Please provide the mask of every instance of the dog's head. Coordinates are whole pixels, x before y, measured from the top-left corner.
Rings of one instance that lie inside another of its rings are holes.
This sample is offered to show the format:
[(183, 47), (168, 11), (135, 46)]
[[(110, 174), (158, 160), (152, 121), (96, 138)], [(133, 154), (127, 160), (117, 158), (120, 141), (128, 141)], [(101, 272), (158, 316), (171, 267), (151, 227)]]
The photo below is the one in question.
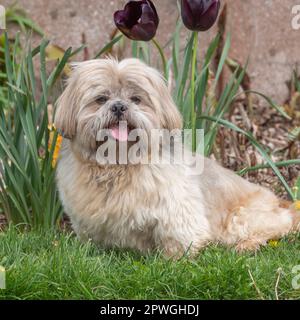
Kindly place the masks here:
[[(55, 119), (55, 127), (63, 133), (64, 137), (68, 138), (80, 148), (93, 152), (97, 146), (97, 135), (99, 131), (106, 129), (110, 132), (111, 138), (120, 141), (125, 141), (132, 129), (142, 129), (149, 133), (153, 129), (181, 129), (182, 125), (181, 117), (172, 99), (164, 80), (159, 72), (136, 59), (128, 59), (118, 62), (113, 59), (101, 59), (83, 62), (75, 65), (64, 92), (58, 101)], [(121, 130), (118, 123), (127, 121), (127, 128)]]

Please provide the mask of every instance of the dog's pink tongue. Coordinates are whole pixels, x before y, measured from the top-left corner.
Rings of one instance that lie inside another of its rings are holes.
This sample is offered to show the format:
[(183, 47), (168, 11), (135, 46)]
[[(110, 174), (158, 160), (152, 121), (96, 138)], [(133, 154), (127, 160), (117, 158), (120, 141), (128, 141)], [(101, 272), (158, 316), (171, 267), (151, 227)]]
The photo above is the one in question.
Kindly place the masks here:
[(111, 131), (111, 135), (117, 140), (123, 142), (128, 140), (128, 138), (129, 132), (127, 127), (123, 127), (115, 126), (110, 129)]

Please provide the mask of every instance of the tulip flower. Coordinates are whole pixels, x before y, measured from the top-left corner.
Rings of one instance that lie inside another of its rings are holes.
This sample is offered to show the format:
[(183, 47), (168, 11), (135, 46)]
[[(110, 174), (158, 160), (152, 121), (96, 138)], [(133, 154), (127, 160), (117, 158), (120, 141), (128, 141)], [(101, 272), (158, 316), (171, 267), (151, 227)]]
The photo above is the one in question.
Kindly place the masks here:
[(159, 24), (159, 18), (155, 7), (151, 0), (144, 0), (142, 1), (129, 1), (123, 10), (116, 11), (114, 15), (114, 20), (116, 25), (119, 30), (129, 38), (133, 40), (144, 41), (149, 41), (154, 38)]
[(206, 31), (211, 28), (217, 19), (220, 7), (220, 0), (181, 0), (181, 14), (184, 25), (189, 29), (193, 31)]

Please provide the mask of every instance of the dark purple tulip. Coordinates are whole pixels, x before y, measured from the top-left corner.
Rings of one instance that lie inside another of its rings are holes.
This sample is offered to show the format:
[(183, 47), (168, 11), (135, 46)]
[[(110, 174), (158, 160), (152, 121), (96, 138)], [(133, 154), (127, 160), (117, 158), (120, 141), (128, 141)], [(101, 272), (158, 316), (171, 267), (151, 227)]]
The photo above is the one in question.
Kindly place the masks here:
[(117, 28), (129, 38), (133, 40), (150, 41), (155, 36), (159, 23), (159, 18), (155, 7), (151, 0), (144, 0), (142, 1), (129, 1), (123, 10), (116, 11), (114, 15), (114, 20)]
[(181, 13), (183, 22), (185, 26), (189, 29), (193, 31), (206, 31), (211, 28), (217, 19), (220, 7), (220, 0), (181, 0)]

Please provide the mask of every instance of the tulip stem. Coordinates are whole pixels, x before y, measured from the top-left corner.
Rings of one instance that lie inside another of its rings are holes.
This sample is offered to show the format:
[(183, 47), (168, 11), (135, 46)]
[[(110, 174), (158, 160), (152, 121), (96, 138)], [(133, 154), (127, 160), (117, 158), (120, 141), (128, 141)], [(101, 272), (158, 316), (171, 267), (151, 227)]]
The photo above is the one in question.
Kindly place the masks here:
[(165, 56), (162, 48), (155, 38), (153, 38), (152, 41), (156, 48), (157, 48), (161, 58), (163, 65), (164, 74), (167, 79), (167, 64)]
[(192, 136), (192, 144), (193, 150), (195, 153), (197, 148), (196, 141), (196, 116), (195, 95), (195, 82), (196, 70), (197, 58), (198, 38), (198, 32), (193, 32), (193, 53), (192, 57), (191, 76), (191, 116)]

